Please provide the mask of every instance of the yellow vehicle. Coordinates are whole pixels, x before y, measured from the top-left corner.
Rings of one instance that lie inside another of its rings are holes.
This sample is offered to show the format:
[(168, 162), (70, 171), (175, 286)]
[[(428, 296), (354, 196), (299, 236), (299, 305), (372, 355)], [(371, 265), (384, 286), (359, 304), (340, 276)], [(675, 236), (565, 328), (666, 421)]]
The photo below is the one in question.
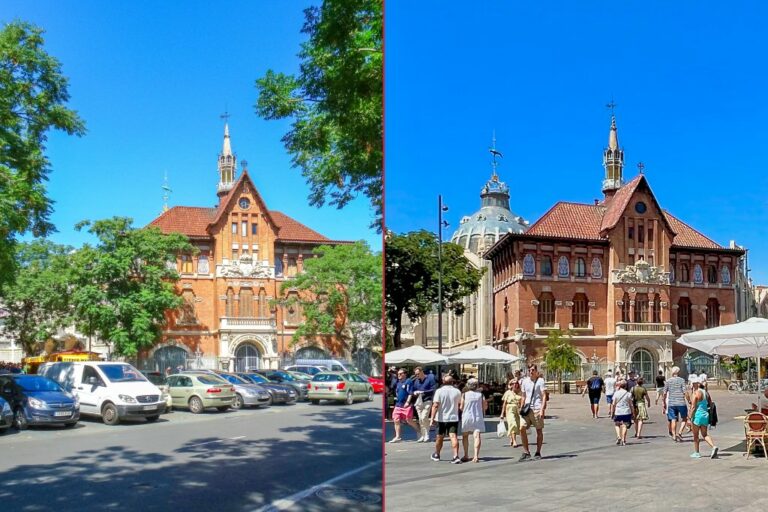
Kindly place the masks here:
[(99, 353), (84, 351), (73, 351), (62, 351), (44, 355), (27, 357), (22, 359), (22, 366), (28, 374), (36, 374), (40, 365), (46, 362), (69, 362), (92, 361), (101, 361), (102, 359)]

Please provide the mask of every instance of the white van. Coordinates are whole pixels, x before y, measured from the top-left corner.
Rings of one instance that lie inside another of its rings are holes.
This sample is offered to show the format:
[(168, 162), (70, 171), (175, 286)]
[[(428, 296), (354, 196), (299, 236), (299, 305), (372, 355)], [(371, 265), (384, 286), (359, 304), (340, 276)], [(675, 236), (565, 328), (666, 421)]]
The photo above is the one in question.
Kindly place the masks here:
[(79, 398), (81, 415), (100, 416), (106, 425), (116, 425), (123, 419), (145, 418), (149, 422), (156, 421), (165, 410), (166, 402), (162, 392), (130, 364), (119, 362), (87, 361), (89, 362), (55, 362), (42, 364), (38, 370), (38, 374), (51, 378)]
[(305, 370), (297, 368), (304, 367), (321, 367), (326, 369), (325, 371), (360, 372), (357, 368), (348, 361), (333, 359), (297, 359), (294, 365), (284, 367), (286, 370), (290, 370), (306, 372)]

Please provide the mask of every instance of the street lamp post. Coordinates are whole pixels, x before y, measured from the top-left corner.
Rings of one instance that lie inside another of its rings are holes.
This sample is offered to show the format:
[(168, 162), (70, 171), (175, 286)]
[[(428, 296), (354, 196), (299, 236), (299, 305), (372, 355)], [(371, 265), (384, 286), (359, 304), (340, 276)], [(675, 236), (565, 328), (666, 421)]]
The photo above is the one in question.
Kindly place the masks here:
[(443, 204), (442, 199), (442, 195), (438, 195), (438, 263), (438, 353), (442, 353), (442, 315), (443, 311), (442, 292), (442, 275), (443, 271), (442, 262), (442, 246), (443, 240), (442, 235), (442, 231), (444, 227), (448, 226), (448, 222), (443, 220), (443, 212), (448, 211), (448, 207)]

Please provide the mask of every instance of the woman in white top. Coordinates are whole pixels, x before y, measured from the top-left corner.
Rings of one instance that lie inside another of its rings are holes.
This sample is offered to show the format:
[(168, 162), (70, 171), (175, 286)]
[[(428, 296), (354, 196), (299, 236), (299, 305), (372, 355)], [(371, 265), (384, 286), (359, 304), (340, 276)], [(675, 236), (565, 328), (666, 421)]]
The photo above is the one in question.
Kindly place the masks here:
[(617, 437), (616, 444), (626, 446), (626, 438), (628, 429), (631, 424), (634, 411), (632, 394), (626, 390), (627, 385), (626, 381), (622, 380), (617, 383), (617, 390), (613, 397), (613, 401), (611, 405), (611, 417), (614, 419), (615, 429)]
[(474, 455), (472, 462), (479, 463), (479, 454), (481, 443), (481, 433), (485, 432), (485, 424), (484, 413), (487, 409), (487, 402), (481, 393), (477, 391), (479, 384), (477, 379), (473, 378), (467, 382), (468, 390), (462, 396), (460, 402), (459, 407), (462, 412), (462, 417), (461, 426), (464, 455), (461, 462), (466, 462), (470, 460), (468, 456), (469, 434), (473, 432), (474, 444)]

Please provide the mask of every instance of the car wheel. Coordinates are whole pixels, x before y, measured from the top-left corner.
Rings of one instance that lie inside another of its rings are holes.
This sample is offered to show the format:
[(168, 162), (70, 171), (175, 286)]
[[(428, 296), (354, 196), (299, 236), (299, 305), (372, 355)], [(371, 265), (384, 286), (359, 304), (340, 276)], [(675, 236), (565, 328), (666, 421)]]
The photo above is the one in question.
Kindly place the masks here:
[(202, 401), (199, 397), (194, 396), (190, 398), (188, 403), (190, 412), (194, 414), (198, 414), (204, 411), (204, 407)]
[(216, 409), (220, 412), (224, 412), (228, 410), (230, 406), (220, 406)]
[(22, 408), (20, 407), (16, 409), (13, 421), (15, 428), (20, 431), (27, 429), (29, 425), (28, 421)]
[(315, 405), (319, 405), (320, 401), (321, 400), (316, 399), (312, 399), (310, 400), (311, 404)]
[(346, 396), (345, 404), (349, 405), (353, 404), (354, 400), (353, 394), (352, 391), (349, 391)]
[(367, 399), (369, 401), (373, 401), (374, 397), (374, 393), (372, 389), (369, 388)]
[(241, 396), (238, 392), (234, 397), (232, 401), (232, 408), (236, 410), (242, 409), (244, 405), (244, 401), (242, 395)]
[(150, 423), (154, 422), (158, 420), (160, 416), (158, 415), (153, 415), (151, 416), (147, 416), (146, 419), (147, 422)]
[(120, 420), (117, 409), (115, 405), (111, 403), (108, 403), (103, 406), (101, 411), (103, 422), (107, 425), (113, 426), (118, 424)]

